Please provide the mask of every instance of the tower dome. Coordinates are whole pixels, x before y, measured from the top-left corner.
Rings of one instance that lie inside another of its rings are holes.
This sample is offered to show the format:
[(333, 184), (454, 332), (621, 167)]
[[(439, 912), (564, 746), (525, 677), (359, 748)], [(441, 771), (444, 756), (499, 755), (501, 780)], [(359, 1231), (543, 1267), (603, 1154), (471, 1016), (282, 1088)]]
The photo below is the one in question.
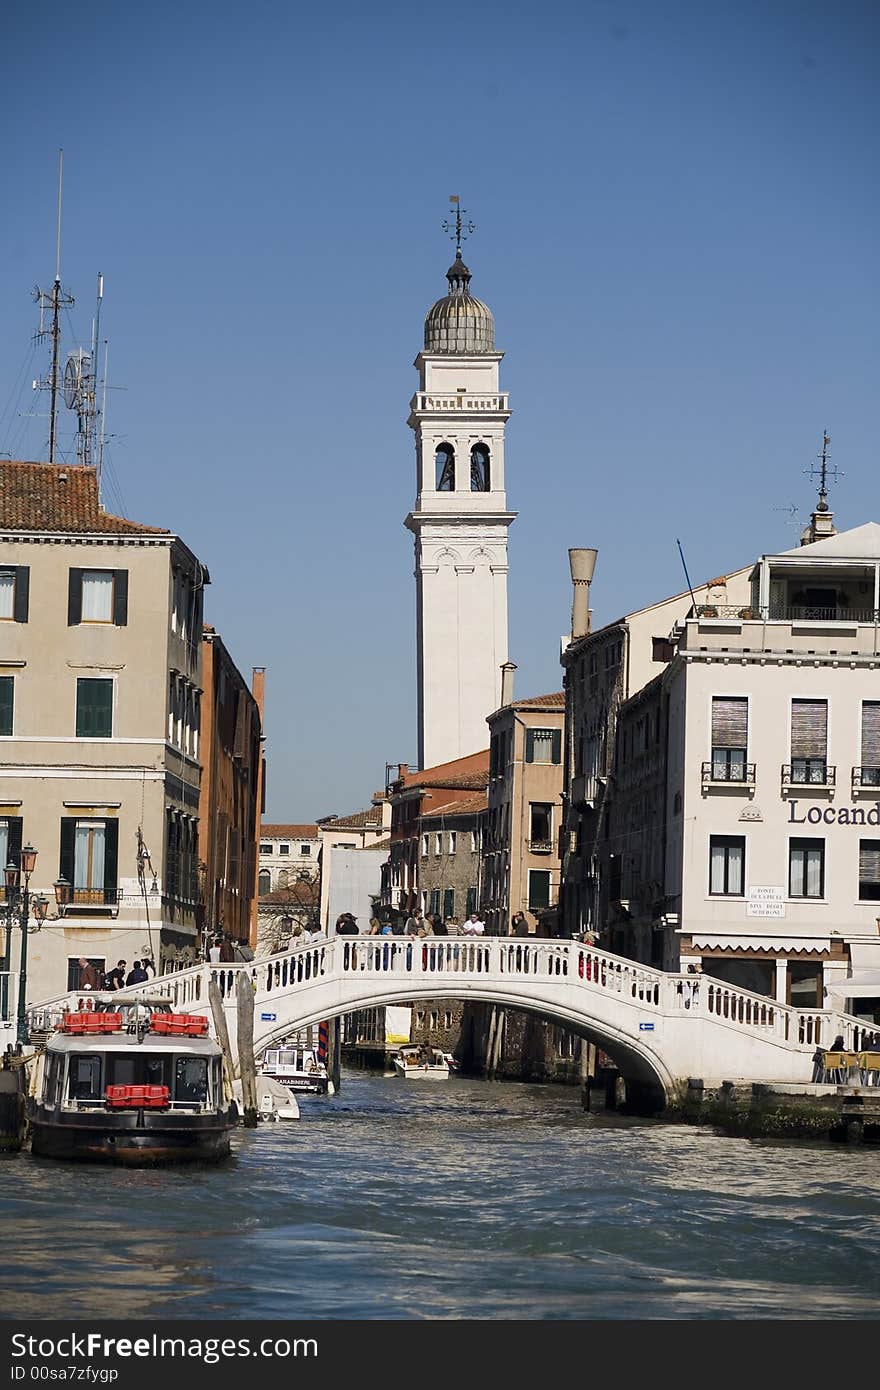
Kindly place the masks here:
[(447, 272), (449, 287), (447, 295), (432, 306), (425, 318), (424, 352), (456, 355), (468, 355), (494, 352), (494, 318), (488, 306), (469, 293), (471, 274), (457, 249), (454, 263)]

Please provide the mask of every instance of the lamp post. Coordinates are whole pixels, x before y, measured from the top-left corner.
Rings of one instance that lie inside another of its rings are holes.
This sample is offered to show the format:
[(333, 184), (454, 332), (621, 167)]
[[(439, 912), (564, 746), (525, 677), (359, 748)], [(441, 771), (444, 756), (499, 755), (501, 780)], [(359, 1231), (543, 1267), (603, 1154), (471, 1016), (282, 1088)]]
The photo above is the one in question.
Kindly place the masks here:
[(15, 862), (10, 858), (4, 870), (6, 891), (6, 913), (5, 944), (2, 971), (2, 982), (0, 982), (0, 1017), (6, 1018), (9, 1001), (9, 982), (11, 967), (11, 942), (13, 918), (19, 875), (19, 869)]
[(21, 942), (18, 1001), (17, 1018), (17, 1043), (24, 1044), (28, 1042), (28, 1034), (26, 1010), (27, 962), (27, 941), (30, 910), (29, 881), (35, 867), (38, 852), (28, 843), (21, 851), (20, 860), (20, 871), (24, 876), (24, 888), (21, 894), (21, 908), (20, 912)]

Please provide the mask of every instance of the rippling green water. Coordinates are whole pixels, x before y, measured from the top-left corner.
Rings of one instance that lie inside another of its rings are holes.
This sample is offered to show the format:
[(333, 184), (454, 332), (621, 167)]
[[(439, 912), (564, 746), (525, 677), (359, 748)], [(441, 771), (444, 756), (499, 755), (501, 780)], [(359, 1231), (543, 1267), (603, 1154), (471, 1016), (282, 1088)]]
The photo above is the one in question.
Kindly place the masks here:
[(448, 1083), (405, 1083), (393, 1078), (348, 1074), (336, 1098), (303, 1097), (301, 1121), (237, 1132), (234, 1158), (221, 1168), (131, 1171), (14, 1156), (0, 1163), (3, 1235), (16, 1256), (16, 1279), (6, 1284), (3, 1315), (28, 1317), (337, 1318), (503, 1317), (534, 1318), (739, 1318), (877, 1317), (880, 1310), (880, 1151), (751, 1143), (696, 1129), (582, 1114), (576, 1089), (478, 1083), (453, 1077)]

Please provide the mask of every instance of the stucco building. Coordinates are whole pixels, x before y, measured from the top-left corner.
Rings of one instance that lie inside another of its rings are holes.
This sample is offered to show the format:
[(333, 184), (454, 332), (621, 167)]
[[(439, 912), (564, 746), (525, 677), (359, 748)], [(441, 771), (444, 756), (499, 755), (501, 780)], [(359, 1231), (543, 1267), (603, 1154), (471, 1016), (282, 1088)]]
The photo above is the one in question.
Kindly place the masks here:
[[(789, 1003), (820, 1006), (833, 998), (880, 1021), (880, 623), (880, 526), (871, 523), (834, 535), (828, 512), (818, 512), (800, 548), (762, 557), (745, 574), (748, 593), (726, 604), (701, 599), (672, 625), (664, 670), (619, 705), (603, 763), (588, 766), (592, 780), (579, 795), (594, 880), (590, 897), (604, 941), (614, 949), (673, 968), (694, 964), (706, 973)], [(613, 640), (605, 631), (593, 635), (594, 645)]]
[[(202, 607), (208, 571), (176, 534), (110, 515), (100, 505), (94, 468), (0, 461), (0, 850), (4, 864), (29, 841), (39, 852), (30, 892), (50, 898), (49, 919), (28, 941), (28, 999), (44, 999), (78, 986), (78, 959), (85, 956), (100, 970), (149, 955), (160, 970), (194, 963), (197, 951), (200, 750), (202, 705)], [(19, 930), (13, 929), (13, 966), (17, 960)]]
[(201, 926), (205, 945), (221, 934), (241, 944), (255, 945), (253, 906), (256, 892), (256, 857), (260, 831), (261, 725), (259, 705), (216, 631), (206, 624), (203, 629), (201, 714), (202, 724), (200, 801), (199, 805)]
[(480, 906), (489, 933), (506, 935), (515, 912), (523, 911), (532, 934), (539, 919), (550, 931), (556, 915), (560, 874), (559, 851), (563, 777), (562, 750), (565, 698), (562, 692), (514, 701), (511, 690), (509, 700), (489, 717), (490, 745), (488, 808), (484, 846)]

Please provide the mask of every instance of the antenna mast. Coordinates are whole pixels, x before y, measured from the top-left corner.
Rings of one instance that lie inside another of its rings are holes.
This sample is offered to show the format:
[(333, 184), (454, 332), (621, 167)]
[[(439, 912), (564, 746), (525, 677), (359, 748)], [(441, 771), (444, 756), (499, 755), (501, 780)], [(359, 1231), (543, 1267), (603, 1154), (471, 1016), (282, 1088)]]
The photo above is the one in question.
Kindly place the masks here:
[[(34, 387), (50, 390), (49, 463), (54, 463), (57, 439), (57, 418), (58, 368), (60, 341), (60, 310), (62, 306), (74, 305), (74, 298), (62, 290), (60, 274), (62, 193), (63, 175), (63, 148), (59, 154), (57, 233), (56, 256), (56, 274), (52, 290), (48, 291), (36, 288), (34, 297), (40, 308), (40, 327), (35, 337), (39, 343), (48, 337), (52, 338), (52, 359), (49, 379), (36, 382)], [(45, 314), (51, 310), (51, 326), (45, 327)]]

